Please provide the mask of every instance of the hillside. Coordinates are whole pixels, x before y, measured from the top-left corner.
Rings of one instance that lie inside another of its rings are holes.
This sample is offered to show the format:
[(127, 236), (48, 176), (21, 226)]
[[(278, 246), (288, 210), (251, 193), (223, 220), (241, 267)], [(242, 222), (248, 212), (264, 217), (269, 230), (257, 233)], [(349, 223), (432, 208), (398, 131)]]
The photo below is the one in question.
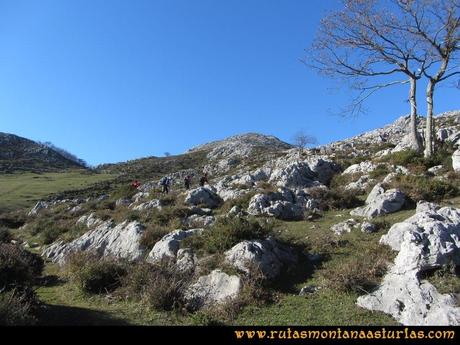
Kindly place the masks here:
[(36, 172), (52, 172), (69, 169), (84, 169), (84, 166), (71, 160), (66, 158), (61, 154), (46, 146), (25, 138), (10, 134), (0, 132), (0, 173), (10, 173), (19, 171)]
[[(51, 324), (236, 325), (460, 325), (460, 278), (458, 274), (460, 225), (460, 110), (436, 116), (437, 154), (429, 159), (408, 149), (406, 139), (408, 117), (404, 116), (387, 126), (341, 141), (302, 151), (271, 136), (250, 133), (199, 146), (182, 155), (167, 157), (153, 157), (97, 167), (98, 171), (112, 174), (116, 179), (79, 190), (66, 191), (44, 198), (33, 207), (16, 211), (22, 222), (3, 230), (3, 238), (14, 239), (16, 245), (42, 256), (45, 270), (38, 269), (32, 284), (44, 306), (30, 313), (36, 315), (38, 324)], [(159, 182), (166, 175), (174, 180), (169, 194), (162, 193)], [(185, 175), (193, 175), (191, 188), (187, 191), (182, 182)], [(208, 183), (200, 187), (197, 180), (206, 171), (210, 177)], [(140, 179), (141, 185), (136, 188), (131, 186), (132, 179)]]

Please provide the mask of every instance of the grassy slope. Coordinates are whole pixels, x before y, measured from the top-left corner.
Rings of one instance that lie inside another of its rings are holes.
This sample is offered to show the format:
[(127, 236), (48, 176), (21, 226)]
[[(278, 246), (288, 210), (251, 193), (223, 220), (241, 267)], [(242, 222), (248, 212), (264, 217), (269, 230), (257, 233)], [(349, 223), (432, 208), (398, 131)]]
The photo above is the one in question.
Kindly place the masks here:
[(107, 174), (99, 174), (89, 173), (83, 170), (72, 170), (72, 171), (57, 173), (45, 173), (41, 174), (29, 173), (6, 174), (0, 175), (0, 212), (14, 210), (19, 208), (30, 207), (37, 201), (53, 193), (83, 188), (95, 183), (108, 180), (113, 179), (115, 175)]
[[(322, 267), (314, 269), (308, 265), (301, 267), (294, 281), (290, 281), (277, 289), (277, 301), (271, 304), (251, 305), (246, 307), (234, 322), (235, 324), (254, 325), (360, 325), (396, 324), (392, 318), (382, 313), (366, 311), (355, 305), (358, 293), (342, 293), (325, 288), (309, 296), (298, 296), (299, 289), (306, 285), (314, 285), (321, 286), (322, 282), (320, 276)], [(138, 302), (109, 300), (103, 296), (84, 296), (71, 284), (63, 280), (62, 283), (39, 288), (38, 293), (42, 301), (57, 308), (57, 312), (63, 315), (58, 319), (69, 320), (72, 324), (79, 321), (73, 317), (86, 313), (88, 319), (87, 324), (118, 324), (122, 322), (129, 324), (160, 325), (189, 324), (193, 323), (193, 315), (187, 317), (151, 311)], [(340, 212), (327, 212), (323, 218), (313, 223), (304, 221), (294, 222), (281, 222), (279, 227), (283, 237), (289, 238), (300, 244), (316, 246), (326, 238), (334, 238), (330, 229), (331, 225), (348, 218), (346, 211)], [(345, 246), (336, 248), (327, 265), (339, 265), (345, 256), (351, 256), (371, 242), (377, 242), (383, 233), (369, 234), (363, 234), (358, 229), (349, 234), (345, 234), (340, 238), (347, 242)], [(413, 214), (414, 210), (407, 210), (385, 217), (388, 224), (403, 220)], [(61, 275), (57, 267), (50, 264), (47, 268), (47, 274)], [(53, 319), (45, 319), (44, 322), (55, 323)]]
[[(393, 318), (383, 313), (364, 310), (356, 305), (357, 292), (339, 292), (327, 288), (321, 274), (326, 267), (340, 266), (344, 259), (354, 255), (369, 245), (377, 242), (385, 231), (372, 234), (363, 234), (358, 229), (339, 238), (345, 244), (334, 249), (329, 259), (321, 266), (315, 268), (307, 264), (299, 270), (294, 281), (290, 281), (278, 288), (276, 303), (246, 306), (233, 323), (241, 325), (391, 325), (396, 324)], [(58, 282), (37, 288), (37, 292), (43, 302), (47, 304), (53, 313), (45, 313), (42, 324), (82, 324), (105, 325), (120, 324), (155, 325), (194, 324), (194, 315), (183, 316), (172, 313), (157, 312), (150, 310), (142, 303), (131, 301), (123, 301), (95, 295), (85, 296), (77, 288), (60, 277)], [(350, 217), (346, 211), (327, 212), (323, 218), (315, 222), (282, 222), (279, 227), (282, 236), (311, 247), (313, 252), (322, 245), (325, 239), (334, 237), (331, 231), (330, 226)], [(383, 218), (388, 225), (404, 220), (414, 214), (414, 210), (404, 210)], [(323, 288), (311, 295), (299, 296), (298, 292), (304, 285), (315, 285)], [(52, 276), (62, 276), (57, 266), (48, 264), (45, 274)], [(460, 198), (455, 198), (444, 203), (460, 208)], [(457, 286), (459, 279), (455, 277)]]

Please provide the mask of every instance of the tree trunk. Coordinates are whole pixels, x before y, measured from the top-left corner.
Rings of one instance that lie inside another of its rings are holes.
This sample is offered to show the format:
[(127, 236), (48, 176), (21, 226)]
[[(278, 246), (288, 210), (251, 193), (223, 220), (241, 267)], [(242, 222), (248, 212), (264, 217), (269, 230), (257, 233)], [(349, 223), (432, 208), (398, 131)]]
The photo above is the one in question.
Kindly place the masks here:
[(418, 117), (417, 113), (416, 92), (416, 78), (410, 78), (410, 85), (409, 100), (411, 108), (410, 121), (410, 132), (411, 146), (415, 151), (420, 152), (422, 151), (422, 141), (417, 129)]
[(425, 148), (424, 155), (426, 158), (432, 156), (434, 147), (433, 138), (434, 127), (433, 110), (433, 98), (435, 83), (431, 79), (428, 84), (426, 92), (427, 106), (426, 124), (425, 129)]

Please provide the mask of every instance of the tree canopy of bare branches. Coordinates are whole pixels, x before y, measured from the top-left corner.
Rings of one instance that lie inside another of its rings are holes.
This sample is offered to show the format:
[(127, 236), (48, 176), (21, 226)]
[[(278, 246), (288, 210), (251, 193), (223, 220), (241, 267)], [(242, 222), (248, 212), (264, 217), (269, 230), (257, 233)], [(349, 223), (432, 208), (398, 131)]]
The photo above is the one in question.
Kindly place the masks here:
[(357, 94), (348, 110), (352, 115), (362, 112), (363, 102), (380, 89), (399, 84), (409, 84), (409, 100), (411, 107), (411, 126), (410, 130), (413, 148), (420, 152), (422, 145), (417, 130), (417, 111), (416, 92), (417, 82), (436, 61), (431, 50), (427, 50), (423, 39), (415, 35), (408, 35), (408, 22), (405, 14), (401, 10), (397, 0), (343, 0), (343, 10), (333, 12), (323, 19), (320, 25), (317, 36), (306, 59), (305, 63), (325, 75), (345, 80)]
[(409, 39), (420, 41), (424, 50), (429, 54), (432, 62), (428, 68), (423, 69), (423, 74), (428, 80), (426, 91), (427, 111), (426, 118), (425, 141), (425, 156), (428, 157), (433, 154), (434, 144), (433, 138), (434, 126), (433, 111), (434, 103), (434, 93), (437, 85), (447, 79), (460, 74), (460, 67), (458, 54), (460, 49), (460, 0), (394, 0), (400, 10), (404, 14), (405, 24), (398, 29), (405, 31)]

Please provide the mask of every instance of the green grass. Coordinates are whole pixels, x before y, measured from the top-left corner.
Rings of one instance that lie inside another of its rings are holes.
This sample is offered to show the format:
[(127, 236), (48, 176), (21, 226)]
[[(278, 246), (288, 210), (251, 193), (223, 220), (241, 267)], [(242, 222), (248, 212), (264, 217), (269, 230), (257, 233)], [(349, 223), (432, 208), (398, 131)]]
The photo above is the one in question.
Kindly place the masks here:
[[(344, 292), (331, 289), (323, 275), (328, 268), (335, 267), (339, 269), (346, 260), (354, 257), (370, 245), (375, 245), (386, 230), (373, 234), (364, 234), (358, 228), (340, 237), (335, 237), (330, 229), (332, 225), (352, 217), (345, 211), (332, 211), (326, 213), (324, 217), (314, 222), (285, 222), (278, 228), (281, 236), (309, 247), (311, 253), (327, 254), (327, 258), (317, 267), (308, 267), (289, 284), (285, 284), (285, 291), (280, 292), (277, 303), (259, 306), (253, 305), (246, 307), (236, 320), (234, 324), (249, 325), (392, 325), (396, 324), (393, 318), (383, 313), (369, 311), (357, 306), (356, 302), (359, 292)], [(405, 210), (400, 212), (383, 217), (386, 223), (391, 224), (402, 221), (414, 214), (414, 210)], [(307, 285), (313, 285), (321, 288), (316, 293), (305, 296), (297, 296), (301, 288)]]
[(40, 324), (45, 325), (173, 325), (178, 323), (176, 315), (167, 313), (153, 312), (146, 307), (144, 303), (126, 300), (112, 299), (108, 298), (107, 295), (89, 295), (82, 292), (77, 286), (66, 281), (60, 276), (62, 274), (57, 266), (52, 264), (48, 264), (45, 270), (45, 275), (60, 279), (40, 287), (36, 291), (38, 296), (41, 301), (46, 304), (46, 308), (40, 318)]
[(0, 209), (0, 213), (14, 210), (19, 208), (32, 207), (35, 202), (51, 194), (70, 190), (74, 190), (84, 188), (96, 183), (113, 179), (116, 175), (89, 173), (83, 170), (73, 170), (73, 171), (58, 173), (42, 173), (44, 174), (28, 173), (4, 174), (0, 175)]

